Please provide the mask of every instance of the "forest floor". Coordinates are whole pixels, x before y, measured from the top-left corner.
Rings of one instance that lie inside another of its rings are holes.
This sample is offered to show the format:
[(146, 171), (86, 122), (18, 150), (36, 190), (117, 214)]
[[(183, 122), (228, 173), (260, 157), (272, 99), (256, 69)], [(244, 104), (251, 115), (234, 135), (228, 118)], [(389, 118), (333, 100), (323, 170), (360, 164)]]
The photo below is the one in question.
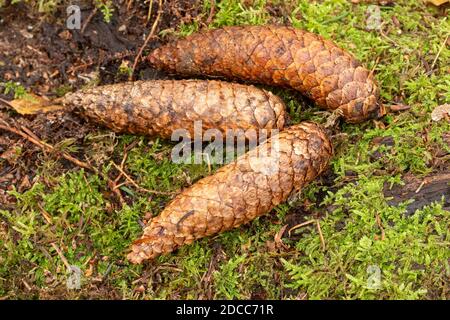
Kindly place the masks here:
[[(246, 226), (212, 237), (203, 239), (144, 265), (130, 265), (125, 258), (131, 242), (141, 234), (143, 224), (163, 209), (175, 193), (214, 171), (219, 166), (175, 164), (169, 160), (173, 143), (154, 138), (117, 134), (89, 123), (75, 115), (63, 112), (23, 116), (0, 104), (0, 126), (18, 131), (21, 135), (0, 128), (0, 299), (59, 299), (63, 298), (142, 299), (450, 299), (450, 125), (448, 118), (433, 122), (430, 114), (436, 107), (450, 102), (450, 23), (447, 17), (448, 8), (426, 5), (417, 0), (379, 1), (376, 8), (363, 1), (282, 1), (272, 0), (242, 1), (179, 1), (165, 0), (155, 35), (144, 49), (144, 55), (161, 44), (201, 29), (232, 25), (261, 24), (285, 24), (317, 33), (345, 47), (374, 72), (381, 86), (381, 101), (389, 108), (384, 118), (356, 125), (337, 123), (332, 137), (336, 152), (329, 170), (296, 197)], [(126, 81), (131, 74), (138, 80), (170, 77), (152, 69), (140, 60), (134, 71), (133, 63), (158, 14), (158, 1), (153, 1), (151, 13), (148, 1), (107, 1), (100, 5), (86, 1), (81, 4), (82, 30), (66, 29), (66, 4), (57, 0), (40, 1), (40, 8), (30, 0), (12, 5), (0, 0), (0, 98), (10, 100), (32, 94), (53, 98), (84, 87)], [(294, 123), (310, 119), (324, 124), (329, 116), (295, 92), (278, 88), (269, 88), (285, 100)], [(381, 29), (369, 29), (372, 8), (380, 9)], [(68, 154), (95, 168), (94, 173), (63, 158)], [(79, 289), (67, 288), (77, 269), (82, 273)], [(32, 139), (52, 145), (52, 150), (32, 143)], [(152, 190), (169, 192), (165, 195), (154, 194)], [(127, 180), (118, 167), (131, 178)]]

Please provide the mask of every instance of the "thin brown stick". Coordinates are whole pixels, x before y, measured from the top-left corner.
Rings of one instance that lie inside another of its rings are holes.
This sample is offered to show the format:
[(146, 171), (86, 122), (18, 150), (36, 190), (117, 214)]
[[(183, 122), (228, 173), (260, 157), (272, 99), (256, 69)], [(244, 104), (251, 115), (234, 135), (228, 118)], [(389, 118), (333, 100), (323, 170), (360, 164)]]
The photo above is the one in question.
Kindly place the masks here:
[[(120, 166), (121, 169), (123, 170), (125, 163), (128, 157), (128, 153), (137, 143), (137, 141), (135, 140), (129, 145), (124, 147), (124, 152)], [(120, 179), (123, 175), (121, 171), (119, 171), (119, 175), (115, 178), (114, 183), (118, 183)], [(120, 186), (115, 186), (118, 188), (124, 184), (120, 184)]]
[(411, 109), (411, 106), (402, 104), (395, 104), (386, 106), (390, 111), (394, 112), (398, 112), (405, 111)]
[(166, 195), (170, 195), (177, 194), (174, 192), (166, 192), (154, 190), (150, 190), (142, 187), (137, 184), (121, 167), (116, 164), (117, 163), (112, 162), (112, 164), (118, 171), (122, 173), (122, 174), (127, 180), (130, 183), (140, 191), (153, 194)]
[(28, 291), (31, 291), (32, 289), (30, 285), (23, 279), (22, 278), (22, 282)]
[(210, 0), (210, 8), (209, 15), (206, 21), (206, 24), (209, 25), (212, 21), (213, 18), (215, 14), (215, 9), (216, 1), (214, 0)]
[[(128, 155), (127, 151), (126, 153), (125, 151), (121, 162), (120, 167), (121, 168), (123, 169), (125, 163)], [(115, 179), (114, 178), (114, 183), (116, 183), (117, 184), (123, 175), (123, 174), (120, 170), (119, 173)], [(116, 188), (118, 188), (120, 187), (116, 185)]]
[[(27, 140), (43, 149), (47, 149), (47, 151), (55, 151), (54, 147), (42, 141), (37, 139), (23, 131), (6, 125), (0, 125), (0, 129), (3, 130), (16, 134), (21, 136)], [(65, 152), (57, 152), (60, 153), (62, 157), (80, 167), (84, 168), (88, 170), (95, 171), (90, 165), (75, 158), (69, 154)]]
[(130, 10), (132, 3), (133, 5), (133, 0), (128, 0), (127, 7), (127, 11)]
[(144, 49), (147, 45), (151, 38), (153, 37), (160, 19), (162, 12), (163, 14), (162, 5), (162, 0), (159, 0), (158, 14), (152, 26), (151, 30), (149, 34), (145, 40), (144, 43), (139, 50), (137, 55), (135, 58), (130, 75), (129, 80), (133, 80), (134, 72), (138, 63), (139, 60), (142, 55)]
[(426, 183), (424, 179), (419, 186), (415, 191), (416, 194), (419, 193), (422, 188)]
[(96, 7), (95, 6), (94, 10), (93, 10), (85, 21), (82, 27), (80, 32), (82, 33), (80, 34), (84, 34), (84, 32), (87, 26), (90, 22), (97, 12), (98, 8)]
[[(108, 182), (109, 185), (111, 190), (118, 196), (119, 200), (123, 206), (125, 204), (125, 200), (124, 200), (122, 195), (120, 192), (120, 187), (129, 183), (128, 181), (118, 184), (123, 175), (123, 174), (120, 170), (119, 173), (115, 179)], [(128, 151), (132, 149), (137, 143), (137, 141), (135, 141), (129, 145), (124, 147), (124, 154), (121, 161), (120, 168), (124, 169), (123, 168), (128, 157)]]
[(304, 222), (296, 225), (289, 229), (288, 232), (289, 237), (291, 236), (291, 232), (294, 230), (310, 224), (311, 224), (315, 222), (315, 220), (310, 220), (305, 222)]
[(122, 206), (126, 203), (120, 191), (117, 187), (116, 183), (108, 177), (104, 175), (103, 176), (107, 181), (108, 186), (117, 197), (118, 198), (120, 203)]
[(324, 238), (321, 228), (319, 220), (315, 220), (316, 224), (320, 239), (322, 247), (322, 250), (325, 251), (326, 247), (325, 239)]
[(57, 152), (63, 157), (67, 160), (80, 167), (88, 170), (97, 174), (107, 181), (108, 186), (117, 196), (122, 206), (125, 202), (120, 192), (116, 187), (116, 183), (110, 179), (107, 175), (101, 172), (88, 163), (82, 161), (76, 158), (65, 152), (61, 152), (57, 150), (51, 145), (41, 140), (33, 133), (28, 129), (22, 125), (22, 130), (9, 126), (9, 124), (3, 120), (0, 120), (4, 125), (0, 124), (0, 130), (4, 130), (18, 135), (22, 137), (41, 148), (44, 152), (46, 151), (53, 152)]
[(79, 71), (77, 70), (82, 69), (92, 66), (95, 63), (93, 62), (88, 62), (90, 63), (85, 63), (77, 66), (73, 66), (68, 69), (67, 72), (67, 73), (71, 73), (69, 74), (74, 75), (75, 71)]
[(9, 108), (13, 109), (13, 107), (10, 102), (1, 98), (0, 97), (0, 102), (7, 106), (7, 107), (11, 107)]
[(381, 36), (383, 37), (390, 42), (396, 47), (400, 47), (397, 43), (385, 34), (383, 30), (383, 26), (387, 23), (383, 22), (380, 26), (379, 31)]
[(285, 249), (289, 249), (289, 247), (285, 244), (283, 243), (282, 239), (282, 235), (283, 235), (285, 231), (288, 226), (287, 224), (283, 226), (282, 226), (279, 231), (275, 234), (274, 239), (275, 244), (284, 248)]
[(20, 129), (38, 141), (39, 141), (43, 144), (47, 144), (45, 142), (41, 141), (42, 140), (38, 138), (40, 137), (38, 137), (30, 130), (26, 127), (24, 126), (20, 126)]
[(153, 4), (153, 0), (150, 0), (148, 13), (147, 18), (147, 24), (149, 20), (150, 20), (152, 12)]
[(39, 208), (42, 215), (48, 224), (53, 224), (52, 219), (50, 215), (43, 207), (40, 203), (37, 203), (38, 208)]
[(69, 270), (71, 270), (71, 267), (68, 261), (65, 257), (61, 250), (55, 243), (51, 243), (51, 246), (54, 248), (58, 255), (61, 259), (64, 264), (67, 268)]
[(438, 52), (435, 57), (430, 68), (431, 72), (433, 70), (436, 63), (442, 51), (446, 45), (449, 37), (449, 35), (447, 35), (439, 49)]

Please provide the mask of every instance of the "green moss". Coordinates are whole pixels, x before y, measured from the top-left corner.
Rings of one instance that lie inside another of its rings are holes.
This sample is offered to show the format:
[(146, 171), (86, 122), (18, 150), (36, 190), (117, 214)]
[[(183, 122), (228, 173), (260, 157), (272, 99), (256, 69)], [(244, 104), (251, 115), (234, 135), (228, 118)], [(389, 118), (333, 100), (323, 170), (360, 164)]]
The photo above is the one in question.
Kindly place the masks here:
[[(382, 192), (384, 178), (372, 179), (362, 178), (354, 184), (349, 184), (334, 194), (330, 193), (325, 202), (333, 205), (337, 208), (320, 223), (327, 248), (324, 253), (321, 249), (320, 239), (314, 230), (303, 230), (304, 236), (297, 244), (298, 257), (289, 261), (283, 260), (285, 267), (290, 273), (292, 281), (286, 286), (309, 293), (308, 297), (314, 299), (339, 297), (345, 299), (392, 299), (445, 298), (449, 286), (444, 280), (448, 275), (446, 267), (450, 255), (447, 249), (450, 238), (450, 233), (447, 227), (450, 220), (450, 216), (438, 202), (418, 211), (411, 216), (404, 216), (405, 204), (394, 207), (387, 205)], [(370, 279), (376, 270), (380, 271), (380, 286), (374, 286)], [(381, 220), (381, 228), (377, 221), (377, 215)], [(429, 286), (430, 280), (436, 286)]]
[[(134, 143), (123, 166), (137, 184), (145, 189), (163, 191), (169, 194), (154, 194), (137, 189), (130, 183), (120, 189), (127, 202), (121, 209), (103, 178), (79, 169), (58, 176), (52, 176), (56, 164), (49, 160), (41, 161), (38, 170), (48, 183), (38, 182), (25, 192), (10, 191), (17, 200), (16, 208), (0, 212), (0, 294), (15, 297), (38, 297), (57, 288), (70, 297), (92, 296), (96, 286), (107, 286), (119, 296), (130, 299), (252, 298), (256, 295), (266, 298), (395, 299), (448, 299), (450, 270), (449, 263), (449, 212), (442, 209), (441, 203), (434, 203), (405, 217), (406, 203), (396, 206), (388, 205), (382, 191), (384, 186), (399, 183), (404, 174), (413, 174), (421, 177), (434, 170), (431, 159), (439, 151), (450, 151), (445, 135), (450, 132), (449, 123), (431, 121), (430, 112), (438, 105), (450, 102), (448, 69), (450, 52), (443, 44), (450, 31), (449, 20), (439, 16), (435, 8), (414, 0), (400, 1), (392, 6), (380, 6), (383, 31), (367, 30), (367, 3), (352, 4), (348, 1), (229, 1), (218, 1), (210, 27), (273, 23), (290, 23), (296, 27), (319, 33), (349, 50), (375, 73), (381, 87), (381, 102), (387, 105), (398, 103), (410, 105), (411, 109), (401, 113), (389, 113), (382, 121), (341, 126), (342, 137), (336, 137), (336, 154), (332, 161), (332, 172), (336, 175), (331, 187), (314, 183), (303, 190), (298, 201), (286, 203), (248, 225), (211, 238), (203, 239), (143, 266), (133, 266), (124, 260), (129, 244), (142, 232), (139, 220), (159, 213), (173, 196), (170, 192), (176, 192), (216, 170), (218, 166), (198, 165), (174, 164), (169, 160), (173, 143), (128, 135), (110, 135), (100, 130), (85, 138), (83, 151), (103, 172), (114, 176), (115, 170), (111, 162), (120, 163), (125, 147)], [(314, 223), (292, 232), (294, 236), (281, 239), (288, 249), (279, 248), (274, 243), (277, 234), (286, 223), (291, 210), (306, 200), (312, 216), (303, 219), (315, 219), (319, 214), (325, 249)], [(265, 87), (284, 98), (294, 124), (307, 119), (325, 123), (328, 115), (289, 90)], [(79, 266), (84, 274), (82, 291), (69, 291), (64, 287), (67, 276), (66, 266), (52, 244), (56, 245), (70, 264)], [(198, 30), (210, 12), (210, 1), (204, 1), (201, 21), (180, 25), (176, 32), (183, 36)], [(67, 140), (59, 148), (72, 152), (81, 149)], [(373, 281), (378, 269), (381, 281), (377, 287)], [(276, 14), (276, 6), (288, 8), (283, 14)], [(11, 92), (20, 93), (20, 87), (9, 84)], [(30, 292), (23, 287), (23, 279), (34, 289)], [(389, 140), (388, 144), (376, 143), (378, 137)], [(349, 171), (354, 176), (349, 184)], [(317, 203), (326, 193), (323, 203)]]

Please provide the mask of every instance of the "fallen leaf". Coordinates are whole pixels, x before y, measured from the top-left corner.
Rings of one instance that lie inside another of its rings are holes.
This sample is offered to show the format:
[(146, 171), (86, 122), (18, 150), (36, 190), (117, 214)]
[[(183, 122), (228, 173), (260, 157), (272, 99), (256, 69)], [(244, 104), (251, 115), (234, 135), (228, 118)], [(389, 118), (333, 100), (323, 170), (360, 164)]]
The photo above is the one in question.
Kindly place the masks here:
[(141, 286), (137, 287), (134, 289), (136, 292), (143, 293), (145, 292), (145, 287), (143, 285), (139, 285)]
[(85, 277), (87, 277), (88, 278), (92, 276), (94, 269), (93, 270), (93, 266), (94, 265), (90, 264), (88, 269), (85, 272)]
[(436, 6), (439, 6), (450, 1), (450, 0), (425, 0), (429, 3), (431, 3)]
[(42, 97), (32, 94), (27, 94), (27, 96), (23, 98), (14, 100), (9, 102), (9, 103), (19, 114), (26, 115), (51, 112), (64, 109), (63, 105), (52, 105), (50, 101)]
[(450, 104), (445, 104), (437, 106), (432, 112), (431, 115), (431, 119), (434, 121), (439, 121), (443, 119), (444, 118), (450, 119)]
[(20, 156), (22, 149), (22, 145), (18, 143), (9, 148), (7, 150), (0, 154), (0, 158), (1, 158), (7, 161), (12, 165), (14, 165)]
[(390, 5), (395, 1), (393, 0), (379, 0), (375, 1), (371, 0), (351, 0), (352, 3), (355, 4), (363, 3), (383, 5)]
[(24, 175), (24, 176), (18, 188), (18, 191), (21, 193), (30, 188), (31, 188), (31, 184), (27, 175)]

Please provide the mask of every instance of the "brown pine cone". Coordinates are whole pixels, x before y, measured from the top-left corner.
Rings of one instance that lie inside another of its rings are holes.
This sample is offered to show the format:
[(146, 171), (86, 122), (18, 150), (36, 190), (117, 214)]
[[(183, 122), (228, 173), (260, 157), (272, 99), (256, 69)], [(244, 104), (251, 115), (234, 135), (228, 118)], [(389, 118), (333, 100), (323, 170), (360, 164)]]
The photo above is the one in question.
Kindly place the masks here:
[(140, 263), (144, 260), (154, 258), (162, 254), (168, 253), (183, 245), (191, 243), (196, 239), (219, 233), (239, 226), (250, 221), (263, 214), (267, 213), (276, 206), (286, 200), (293, 190), (297, 191), (316, 178), (326, 168), (333, 153), (331, 143), (322, 129), (317, 124), (304, 122), (286, 129), (240, 157), (235, 161), (222, 167), (214, 174), (202, 179), (175, 197), (161, 213), (150, 221), (144, 230), (143, 236), (132, 245), (132, 251), (127, 258), (134, 263)]
[(294, 88), (314, 100), (317, 105), (328, 110), (341, 109), (347, 122), (355, 123), (383, 115), (385, 109), (377, 102), (379, 95), (379, 88), (372, 74), (365, 68), (350, 54), (329, 41), (316, 34), (286, 26), (236, 26), (200, 32), (161, 47), (152, 52), (148, 57), (148, 61), (157, 68), (187, 76), (198, 75), (220, 76), (232, 79), (240, 79), (267, 84)]
[(204, 132), (209, 129), (219, 129), (225, 139), (227, 130), (253, 130), (267, 129), (269, 135), (271, 129), (283, 129), (287, 115), (283, 101), (272, 93), (255, 87), (218, 81), (196, 80), (157, 80), (155, 81), (141, 81), (101, 86), (83, 90), (74, 93), (68, 94), (62, 99), (62, 103), (94, 121), (104, 125), (117, 132), (125, 132), (134, 134), (155, 135), (165, 138), (170, 138), (173, 131), (177, 129), (185, 129), (194, 137), (194, 121), (201, 121), (201, 128)]

